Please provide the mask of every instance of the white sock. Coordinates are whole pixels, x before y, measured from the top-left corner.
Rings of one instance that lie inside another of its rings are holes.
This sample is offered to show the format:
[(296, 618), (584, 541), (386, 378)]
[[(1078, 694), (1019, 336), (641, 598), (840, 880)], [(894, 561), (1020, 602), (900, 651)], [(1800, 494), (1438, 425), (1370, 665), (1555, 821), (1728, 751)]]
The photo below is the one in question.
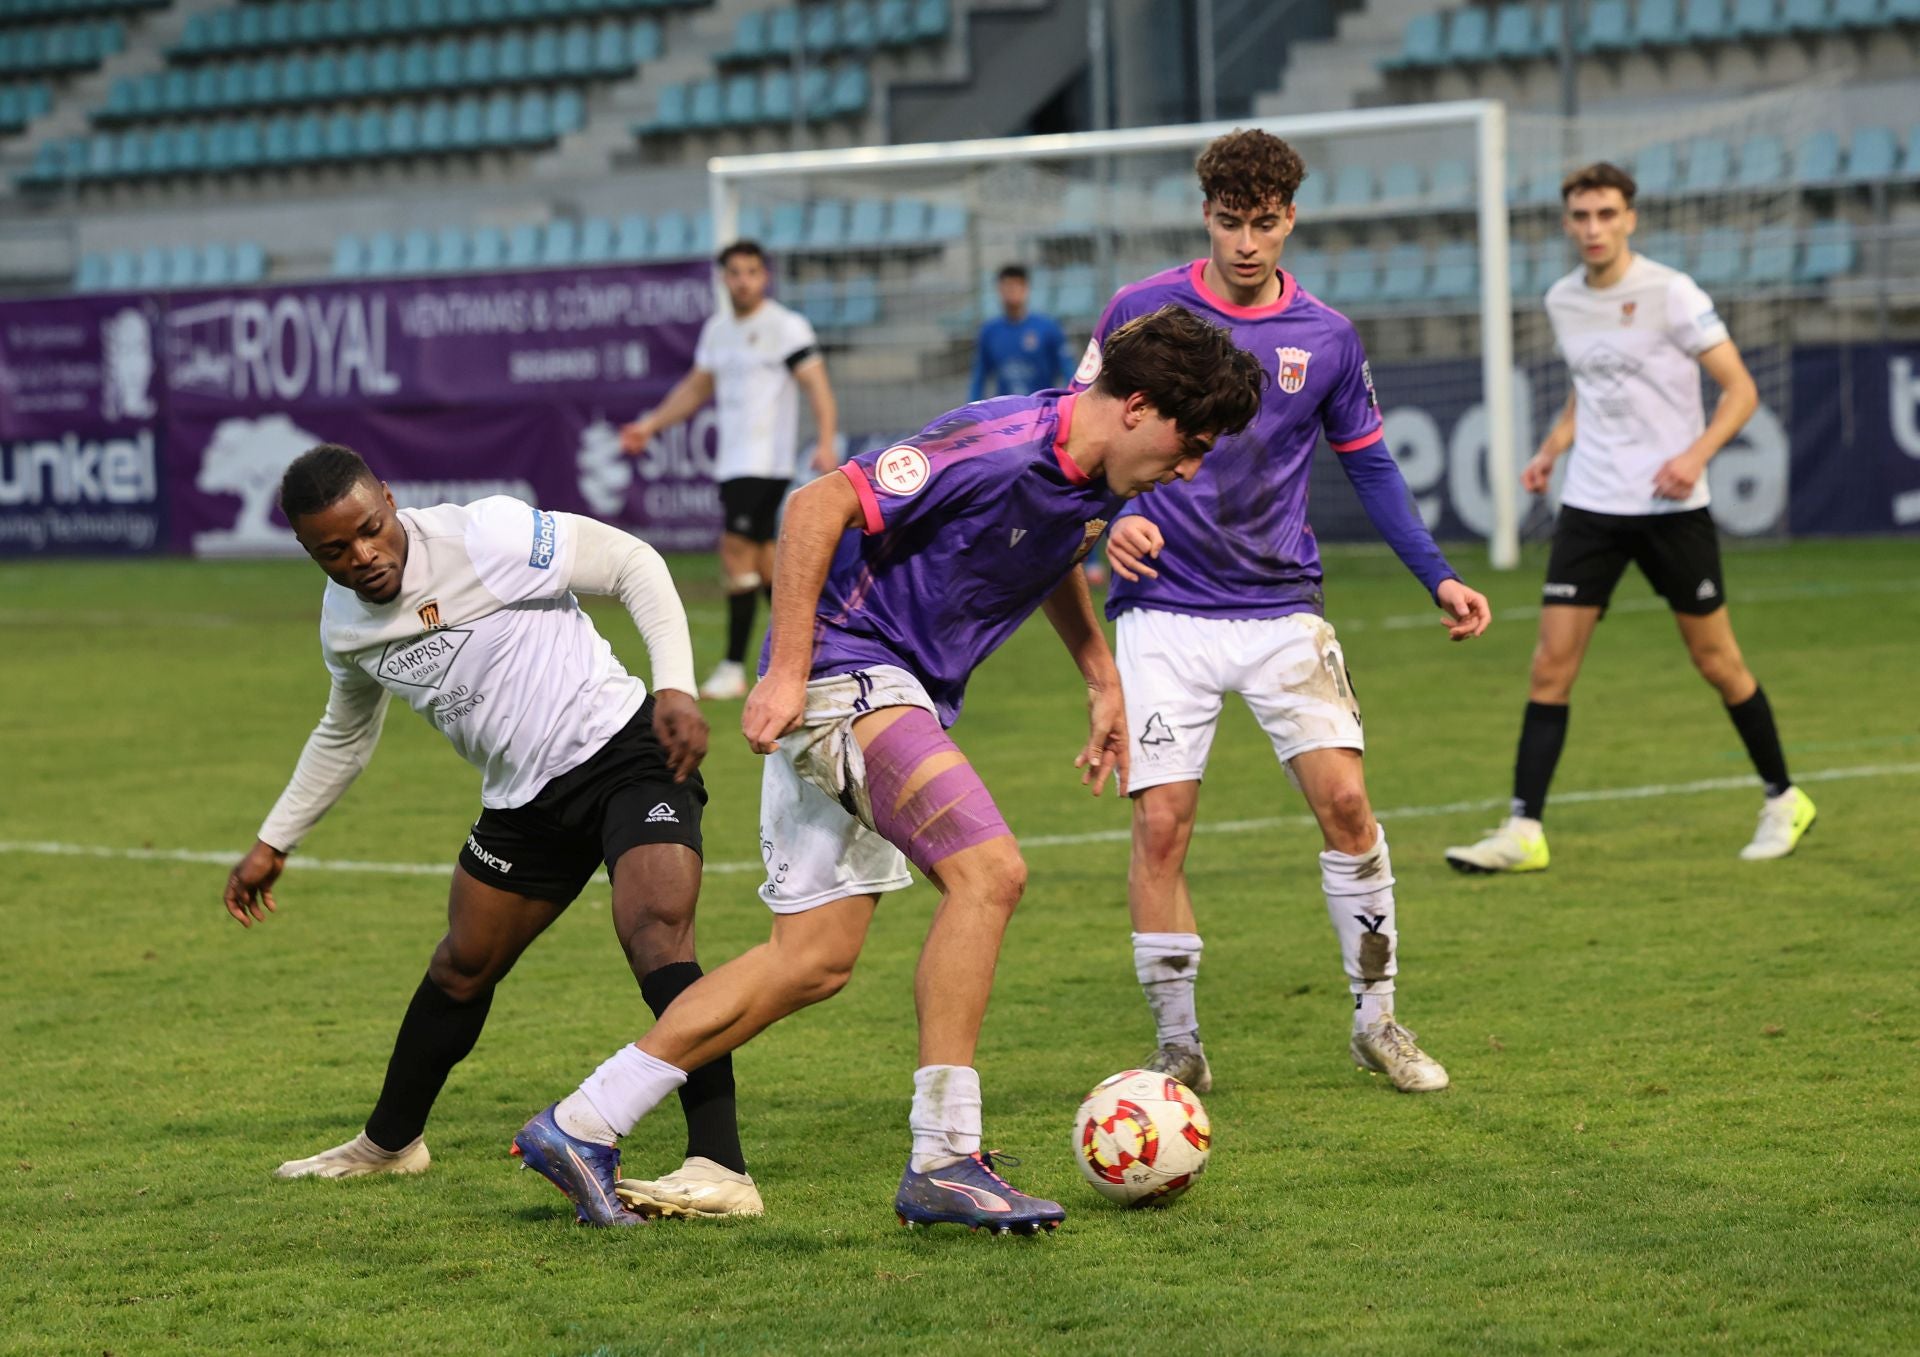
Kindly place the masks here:
[(556, 1108), (555, 1119), (562, 1132), (595, 1143), (612, 1144), (631, 1131), (638, 1121), (686, 1082), (687, 1073), (628, 1044), (608, 1059)]
[(1202, 949), (1202, 940), (1196, 933), (1134, 933), (1132, 937), (1136, 975), (1156, 1020), (1158, 1045), (1200, 1046), (1195, 999), (1195, 982)]
[(911, 1164), (913, 1172), (926, 1172), (946, 1166), (979, 1151), (981, 1144), (981, 1096), (977, 1071), (970, 1067), (932, 1064), (915, 1070), (915, 1089), (910, 1116), (912, 1139)]
[(1394, 884), (1383, 825), (1371, 850), (1357, 856), (1331, 850), (1320, 853), (1323, 887), (1330, 917), (1339, 939), (1350, 990), (1358, 1001), (1352, 1018), (1356, 1032), (1373, 1021), (1383, 1011), (1391, 1012), (1397, 971)]
[(1520, 815), (1516, 813), (1509, 818), (1509, 825), (1516, 833), (1525, 838), (1533, 838), (1543, 833), (1543, 825), (1541, 820)]

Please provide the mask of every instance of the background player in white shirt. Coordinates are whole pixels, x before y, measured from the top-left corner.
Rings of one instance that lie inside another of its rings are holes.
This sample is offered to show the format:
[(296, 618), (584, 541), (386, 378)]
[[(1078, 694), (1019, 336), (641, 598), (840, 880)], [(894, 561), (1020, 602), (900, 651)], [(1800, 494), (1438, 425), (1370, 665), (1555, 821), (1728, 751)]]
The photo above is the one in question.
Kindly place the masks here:
[(699, 690), (704, 699), (744, 698), (748, 687), (744, 664), (759, 593), (771, 593), (779, 508), (797, 469), (799, 389), (809, 398), (818, 437), (812, 467), (821, 474), (835, 469), (836, 404), (812, 326), (805, 317), (766, 296), (768, 276), (763, 248), (752, 240), (739, 240), (725, 247), (717, 257), (731, 310), (717, 312), (702, 326), (693, 367), (656, 408), (621, 430), (624, 451), (637, 456), (658, 432), (693, 416), (709, 399), (717, 401), (719, 443), (715, 469), (725, 518), (719, 552), (730, 607), (726, 656)]
[[(1541, 822), (1549, 785), (1566, 736), (1570, 695), (1589, 641), (1628, 562), (1635, 563), (1672, 610), (1694, 665), (1720, 695), (1766, 789), (1757, 831), (1739, 856), (1750, 861), (1787, 856), (1816, 818), (1812, 800), (1791, 782), (1768, 699), (1744, 661), (1728, 616), (1717, 537), (1708, 509), (1707, 464), (1738, 432), (1758, 406), (1756, 386), (1709, 297), (1687, 275), (1631, 251), (1636, 183), (1625, 171), (1603, 161), (1574, 172), (1563, 182), (1564, 224), (1583, 262), (1548, 291), (1545, 303), (1572, 380), (1567, 404), (1521, 476), (1526, 490), (1545, 493), (1556, 462), (1571, 450), (1554, 537), (1515, 770), (1512, 814), (1478, 844), (1447, 849), (1447, 861), (1463, 873), (1544, 870), (1550, 861)], [(1704, 415), (1699, 370), (1704, 369), (1723, 392), (1710, 422)]]
[[(330, 579), (323, 600), (320, 641), (332, 684), (326, 711), (251, 850), (228, 877), (226, 909), (246, 928), (274, 907), (272, 888), (290, 853), (368, 764), (391, 696), (399, 694), (484, 773), (481, 811), (454, 866), (447, 930), (403, 1019), (379, 1099), (362, 1133), (344, 1145), (280, 1166), (277, 1177), (348, 1177), (428, 1168), (423, 1126), (449, 1072), (477, 1042), (495, 990), (526, 946), (559, 916), (605, 861), (612, 879), (614, 928), (655, 1014), (700, 976), (691, 935), (701, 874), (700, 819), (706, 796), (697, 768), (707, 749), (708, 728), (691, 695), (693, 668), (685, 615), (664, 562), (649, 545), (589, 518), (543, 511), (507, 497), (404, 511), (352, 450), (325, 444), (295, 459), (284, 476), (279, 501), (299, 540)], [(678, 1175), (699, 1182), (702, 1214), (758, 1213), (759, 1200), (740, 1156), (731, 1066), (722, 1059), (699, 1070), (700, 1092), (684, 1099), (690, 1158)], [(618, 596), (636, 621), (652, 661), (655, 693), (625, 671), (580, 607), (574, 591)]]

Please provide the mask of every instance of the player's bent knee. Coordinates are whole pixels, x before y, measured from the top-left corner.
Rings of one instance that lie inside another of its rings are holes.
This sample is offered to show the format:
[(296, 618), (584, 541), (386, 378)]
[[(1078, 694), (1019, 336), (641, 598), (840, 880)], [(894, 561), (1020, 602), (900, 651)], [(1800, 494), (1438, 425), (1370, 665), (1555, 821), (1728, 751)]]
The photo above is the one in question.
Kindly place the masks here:
[(494, 986), (504, 973), (504, 968), (497, 968), (485, 962), (475, 962), (470, 959), (464, 964), (445, 949), (436, 953), (428, 969), (428, 979), (455, 1003), (469, 1003), (481, 997)]
[[(1371, 844), (1373, 837), (1373, 819), (1368, 798), (1363, 788), (1349, 785), (1336, 788), (1323, 803), (1323, 815), (1329, 835), (1343, 840), (1339, 846), (1341, 851), (1362, 851)], [(1348, 841), (1358, 846), (1351, 848), (1345, 846)]]

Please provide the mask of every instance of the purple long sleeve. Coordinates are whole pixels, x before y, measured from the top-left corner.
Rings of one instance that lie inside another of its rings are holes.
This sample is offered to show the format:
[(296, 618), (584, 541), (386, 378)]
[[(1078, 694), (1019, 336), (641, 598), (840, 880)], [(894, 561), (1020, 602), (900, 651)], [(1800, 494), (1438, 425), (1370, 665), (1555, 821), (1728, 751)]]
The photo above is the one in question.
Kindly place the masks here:
[(1440, 583), (1458, 576), (1430, 534), (1413, 503), (1403, 477), (1383, 439), (1358, 449), (1337, 455), (1371, 524), (1415, 577), (1434, 595)]

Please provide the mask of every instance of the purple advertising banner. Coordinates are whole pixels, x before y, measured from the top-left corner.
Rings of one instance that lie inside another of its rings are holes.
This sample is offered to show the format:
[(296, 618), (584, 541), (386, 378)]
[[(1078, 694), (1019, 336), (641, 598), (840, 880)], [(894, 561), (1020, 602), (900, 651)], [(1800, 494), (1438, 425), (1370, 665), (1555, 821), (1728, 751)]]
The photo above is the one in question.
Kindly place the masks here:
[(111, 554), (154, 551), (165, 545), (163, 389), (155, 341), (162, 310), (161, 299), (139, 294), (0, 306), (0, 554)]

